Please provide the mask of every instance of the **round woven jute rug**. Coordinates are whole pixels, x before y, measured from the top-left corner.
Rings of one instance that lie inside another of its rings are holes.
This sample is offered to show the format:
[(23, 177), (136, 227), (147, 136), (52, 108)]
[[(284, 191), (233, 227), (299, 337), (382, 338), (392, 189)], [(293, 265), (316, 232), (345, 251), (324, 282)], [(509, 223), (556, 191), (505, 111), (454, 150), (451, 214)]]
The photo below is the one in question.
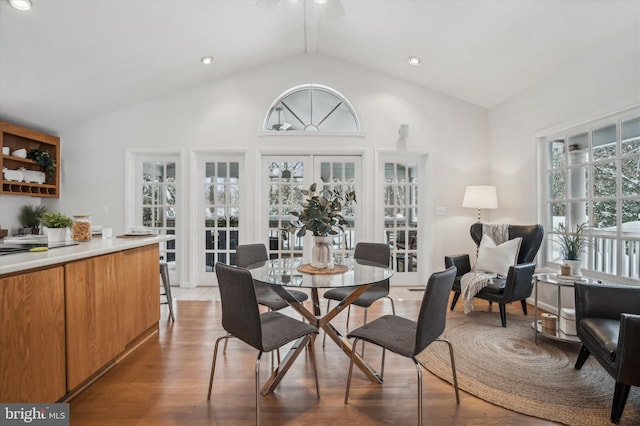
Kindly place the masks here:
[[(574, 366), (580, 347), (579, 343), (565, 343), (538, 336), (538, 345), (534, 341), (534, 332), (531, 326), (532, 317), (508, 315), (506, 328), (501, 327), (498, 310), (491, 312), (472, 312), (467, 315), (461, 312), (448, 312), (446, 331), (441, 336), (450, 340), (454, 348), (459, 387), (466, 392), (489, 402), (520, 413), (569, 425), (584, 426), (600, 426), (610, 424), (610, 413), (615, 382), (593, 357), (589, 358), (581, 370), (575, 370)], [(451, 370), (448, 350), (445, 344), (435, 342), (418, 356), (419, 361), (426, 369), (451, 383)], [(632, 387), (621, 420), (621, 425), (640, 425), (640, 388)]]

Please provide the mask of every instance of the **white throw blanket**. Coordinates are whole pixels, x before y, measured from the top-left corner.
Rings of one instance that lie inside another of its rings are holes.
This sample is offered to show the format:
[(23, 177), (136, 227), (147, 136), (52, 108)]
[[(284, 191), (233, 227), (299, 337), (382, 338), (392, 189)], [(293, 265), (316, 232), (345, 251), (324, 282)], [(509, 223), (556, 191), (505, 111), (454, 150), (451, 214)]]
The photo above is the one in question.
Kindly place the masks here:
[(467, 314), (474, 310), (474, 297), (479, 291), (490, 283), (492, 279), (497, 277), (498, 274), (472, 271), (461, 276), (461, 291), (464, 304), (464, 312)]
[[(474, 309), (474, 297), (480, 290), (488, 285), (498, 274), (475, 270), (465, 274), (461, 278), (461, 292), (464, 304), (464, 311), (466, 315)], [(498, 245), (508, 240), (508, 224), (482, 224), (482, 235), (487, 235)]]

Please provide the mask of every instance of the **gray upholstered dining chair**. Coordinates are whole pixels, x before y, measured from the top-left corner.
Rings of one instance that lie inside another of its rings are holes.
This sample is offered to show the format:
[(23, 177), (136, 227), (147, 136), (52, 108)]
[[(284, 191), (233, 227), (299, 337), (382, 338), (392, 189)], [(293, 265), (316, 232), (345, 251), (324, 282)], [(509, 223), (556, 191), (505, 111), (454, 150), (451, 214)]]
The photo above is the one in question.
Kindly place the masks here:
[[(253, 244), (244, 244), (236, 246), (236, 266), (245, 268), (251, 265), (268, 260), (268, 254), (265, 244), (255, 243)], [(288, 304), (283, 298), (278, 295), (266, 284), (254, 281), (254, 287), (258, 304), (266, 307), (272, 311), (278, 311), (288, 306)], [(298, 301), (303, 302), (309, 298), (305, 292), (296, 290), (288, 290), (291, 295)], [(226, 353), (228, 341), (224, 342), (223, 353)], [(277, 354), (278, 362), (280, 362), (280, 354), (278, 349)], [(271, 359), (271, 364), (273, 369), (274, 363), (273, 356)]]
[[(245, 244), (236, 246), (236, 265), (245, 268), (251, 265), (268, 260), (268, 254), (265, 244), (255, 243), (257, 244)], [(280, 310), (288, 306), (287, 302), (273, 291), (267, 284), (254, 282), (258, 304), (265, 306), (273, 311)], [(297, 290), (287, 290), (297, 301), (303, 302), (309, 298), (305, 292)]]
[[(383, 265), (388, 266), (390, 261), (390, 249), (388, 244), (382, 243), (377, 243), (361, 242), (356, 244), (353, 258), (368, 261)], [(364, 323), (367, 324), (367, 314), (368, 308), (376, 301), (386, 297), (391, 302), (392, 312), (395, 316), (395, 308), (393, 300), (389, 295), (389, 279), (382, 282), (374, 284), (353, 302), (353, 305), (359, 306), (364, 308)], [(329, 312), (331, 300), (342, 301), (353, 291), (353, 287), (342, 287), (328, 290), (322, 295), (327, 301), (327, 312)], [(351, 304), (347, 310), (346, 326), (348, 332)], [(323, 347), (326, 340), (326, 334), (323, 339)]]
[(222, 325), (227, 334), (216, 339), (214, 350), (207, 400), (211, 400), (212, 386), (214, 377), (218, 347), (220, 340), (234, 337), (239, 339), (258, 350), (255, 367), (256, 425), (260, 425), (260, 362), (262, 354), (277, 349), (290, 342), (308, 335), (308, 353), (313, 369), (317, 396), (320, 397), (315, 358), (313, 334), (318, 334), (318, 329), (311, 325), (274, 311), (260, 313), (257, 301), (256, 294), (251, 274), (247, 269), (217, 263), (215, 268), (221, 297), (222, 311)]
[[(421, 366), (415, 357), (434, 341), (441, 341), (446, 343), (449, 348), (451, 362), (453, 383), (457, 404), (460, 404), (453, 349), (449, 341), (440, 337), (445, 328), (448, 298), (456, 275), (456, 267), (451, 267), (443, 271), (432, 274), (428, 281), (422, 301), (417, 321), (410, 320), (396, 315), (385, 315), (349, 333), (347, 338), (354, 338), (353, 346), (355, 355), (355, 346), (359, 340), (367, 341), (383, 348), (380, 377), (384, 372), (385, 351), (387, 349), (399, 355), (412, 359), (416, 366), (418, 377), (418, 424), (422, 426), (422, 375)], [(344, 403), (348, 404), (354, 357), (352, 355), (348, 376)]]

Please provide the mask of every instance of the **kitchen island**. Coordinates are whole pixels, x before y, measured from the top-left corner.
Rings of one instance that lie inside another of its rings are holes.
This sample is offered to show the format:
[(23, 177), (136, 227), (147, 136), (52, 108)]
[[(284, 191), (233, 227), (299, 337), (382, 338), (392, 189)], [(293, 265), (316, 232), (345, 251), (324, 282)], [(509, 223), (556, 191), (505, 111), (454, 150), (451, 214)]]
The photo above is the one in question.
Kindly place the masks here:
[(157, 332), (160, 314), (159, 267), (159, 244), (174, 237), (146, 237), (95, 239), (72, 246), (52, 249), (47, 251), (18, 253), (0, 256), (0, 319), (0, 402), (53, 402), (66, 400), (102, 374), (145, 339)]

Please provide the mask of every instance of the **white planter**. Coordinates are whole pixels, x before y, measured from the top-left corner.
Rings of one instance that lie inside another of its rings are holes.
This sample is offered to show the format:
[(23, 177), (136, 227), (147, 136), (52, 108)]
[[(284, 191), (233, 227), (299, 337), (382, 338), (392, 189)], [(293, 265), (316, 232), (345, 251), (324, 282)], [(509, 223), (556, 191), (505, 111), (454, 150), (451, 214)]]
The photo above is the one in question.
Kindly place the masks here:
[(311, 266), (320, 269), (333, 269), (333, 236), (314, 236), (314, 245), (312, 248)]
[(48, 241), (49, 243), (58, 242), (64, 242), (66, 239), (67, 233), (67, 229), (69, 228), (47, 228), (47, 233)]
[(570, 275), (575, 276), (581, 276), (581, 260), (565, 260), (562, 262), (566, 265), (570, 266), (571, 270)]

